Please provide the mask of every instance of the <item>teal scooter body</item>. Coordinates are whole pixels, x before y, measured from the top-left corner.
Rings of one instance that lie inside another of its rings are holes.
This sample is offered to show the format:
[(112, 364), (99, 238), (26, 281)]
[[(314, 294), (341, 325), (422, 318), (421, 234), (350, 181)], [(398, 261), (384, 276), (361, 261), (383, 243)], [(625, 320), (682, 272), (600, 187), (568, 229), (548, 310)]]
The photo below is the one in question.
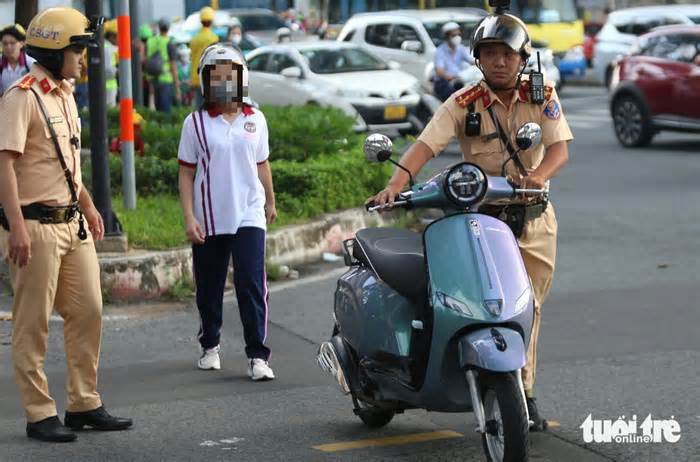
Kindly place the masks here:
[(527, 412), (521, 378), (533, 323), (534, 301), (530, 282), (515, 238), (510, 228), (502, 220), (477, 212), (481, 204), (499, 204), (511, 200), (518, 194), (543, 194), (541, 190), (519, 190), (504, 177), (488, 177), (476, 165), (460, 162), (400, 196), (393, 206), (411, 208), (441, 208), (446, 214), (427, 226), (422, 234), (395, 228), (370, 228), (359, 230), (354, 238), (345, 241), (345, 263), (351, 268), (338, 279), (334, 301), (335, 326), (331, 339), (320, 346), (317, 360), (320, 366), (336, 378), (342, 390), (352, 398), (355, 413), (370, 427), (386, 425), (395, 414), (414, 408), (445, 412), (473, 412), (491, 460), (521, 460), (520, 454), (527, 454)]

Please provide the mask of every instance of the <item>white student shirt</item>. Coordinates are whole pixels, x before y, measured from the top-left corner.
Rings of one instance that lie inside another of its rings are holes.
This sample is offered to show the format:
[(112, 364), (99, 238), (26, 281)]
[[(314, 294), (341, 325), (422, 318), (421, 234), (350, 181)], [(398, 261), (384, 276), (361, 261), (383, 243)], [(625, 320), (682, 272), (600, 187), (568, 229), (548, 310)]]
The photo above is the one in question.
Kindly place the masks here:
[(258, 177), (257, 166), (267, 161), (269, 153), (267, 121), (261, 111), (245, 105), (243, 111), (233, 122), (228, 122), (220, 115), (204, 110), (195, 111), (186, 118), (182, 130), (177, 159), (181, 165), (196, 168), (193, 201), (194, 214), (207, 236), (233, 234), (241, 227), (254, 227), (266, 229), (264, 188)]

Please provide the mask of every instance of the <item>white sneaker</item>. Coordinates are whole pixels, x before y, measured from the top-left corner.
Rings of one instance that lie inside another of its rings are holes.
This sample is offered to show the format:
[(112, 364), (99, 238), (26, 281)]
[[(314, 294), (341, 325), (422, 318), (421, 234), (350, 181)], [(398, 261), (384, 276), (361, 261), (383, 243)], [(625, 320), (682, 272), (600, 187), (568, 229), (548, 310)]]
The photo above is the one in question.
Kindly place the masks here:
[(248, 359), (248, 376), (254, 381), (272, 380), (275, 378), (274, 374), (267, 361), (259, 358)]
[(221, 368), (219, 353), (221, 347), (217, 345), (217, 346), (210, 349), (203, 350), (202, 354), (197, 364), (199, 369), (206, 370), (220, 370)]

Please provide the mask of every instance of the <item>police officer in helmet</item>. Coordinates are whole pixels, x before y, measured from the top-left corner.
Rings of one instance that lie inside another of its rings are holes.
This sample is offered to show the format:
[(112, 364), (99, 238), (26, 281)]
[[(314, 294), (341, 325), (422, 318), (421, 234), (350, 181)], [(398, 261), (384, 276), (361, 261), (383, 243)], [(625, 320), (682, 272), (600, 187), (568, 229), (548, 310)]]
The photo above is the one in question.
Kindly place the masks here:
[[(472, 53), (484, 77), (479, 83), (455, 92), (443, 103), (416, 142), (406, 152), (400, 161), (415, 177), (425, 163), (445, 149), (451, 138), (457, 138), (465, 160), (479, 165), (488, 175), (497, 176), (505, 175), (522, 188), (543, 189), (568, 161), (568, 141), (573, 139), (553, 84), (540, 83), (541, 74), (523, 75), (532, 50), (526, 26), (519, 18), (497, 10), (497, 14), (485, 17), (473, 32)], [(532, 430), (546, 429), (546, 421), (539, 415), (534, 396), (537, 339), (539, 335), (541, 307), (550, 290), (555, 266), (557, 223), (552, 203), (543, 197), (518, 197), (505, 206), (482, 206), (480, 211), (501, 219), (508, 224), (517, 239), (535, 295), (535, 306), (532, 333), (529, 341), (526, 366), (521, 371)], [(536, 122), (542, 127), (542, 144), (527, 151), (515, 153), (515, 131), (526, 122)], [(386, 188), (370, 199), (381, 205), (391, 204), (408, 182), (408, 176), (402, 169), (396, 169)]]
[[(94, 42), (97, 23), (91, 24), (85, 16), (71, 8), (48, 8), (34, 17), (28, 27), (27, 52), (38, 61), (23, 78), (12, 85), (3, 96), (0, 113), (0, 125), (4, 129), (0, 144), (0, 254), (8, 258), (12, 285), (14, 290), (12, 352), (16, 379), (27, 418), (26, 432), (28, 437), (50, 442), (67, 442), (77, 439), (74, 431), (87, 427), (97, 430), (124, 430), (132, 425), (132, 420), (112, 416), (105, 409), (96, 387), (101, 334), (102, 304), (98, 263), (93, 239), (102, 239), (104, 232), (103, 221), (81, 179), (80, 160), (80, 123), (69, 79), (78, 78), (84, 65), (83, 54), (85, 47)], [(50, 316), (54, 308), (64, 320), (65, 351), (68, 373), (65, 427), (58, 417), (55, 403), (49, 394), (47, 378), (43, 370)]]

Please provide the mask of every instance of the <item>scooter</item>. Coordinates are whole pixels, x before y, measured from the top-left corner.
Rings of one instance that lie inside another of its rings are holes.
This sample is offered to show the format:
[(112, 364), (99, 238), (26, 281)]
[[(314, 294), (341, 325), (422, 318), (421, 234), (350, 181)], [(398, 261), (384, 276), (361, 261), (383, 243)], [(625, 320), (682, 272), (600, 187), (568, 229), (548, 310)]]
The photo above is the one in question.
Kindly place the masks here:
[[(504, 203), (519, 195), (541, 195), (547, 192), (539, 189), (519, 189), (503, 177), (488, 176), (475, 164), (461, 162), (444, 170), (422, 184), (412, 184), (411, 189), (399, 195), (392, 207), (413, 208), (442, 208), (446, 215), (429, 224), (421, 235), (405, 229), (389, 228), (364, 228), (344, 242), (344, 260), (349, 269), (338, 279), (334, 302), (335, 325), (331, 339), (320, 346), (317, 358), (320, 367), (334, 376), (344, 393), (350, 395), (356, 415), (369, 427), (381, 427), (389, 423), (395, 414), (416, 408), (441, 412), (473, 412), (488, 461), (524, 461), (528, 459), (529, 437), (528, 416), (521, 374), (531, 333), (534, 306), (533, 291), (515, 238), (509, 227), (500, 220), (478, 212), (479, 205)], [(373, 134), (366, 139), (364, 149), (367, 159), (374, 162), (391, 160), (391, 141), (383, 135)], [(527, 123), (517, 131), (516, 143), (522, 151), (541, 142), (541, 129), (537, 124)], [(369, 203), (368, 211), (377, 211), (381, 207)]]

